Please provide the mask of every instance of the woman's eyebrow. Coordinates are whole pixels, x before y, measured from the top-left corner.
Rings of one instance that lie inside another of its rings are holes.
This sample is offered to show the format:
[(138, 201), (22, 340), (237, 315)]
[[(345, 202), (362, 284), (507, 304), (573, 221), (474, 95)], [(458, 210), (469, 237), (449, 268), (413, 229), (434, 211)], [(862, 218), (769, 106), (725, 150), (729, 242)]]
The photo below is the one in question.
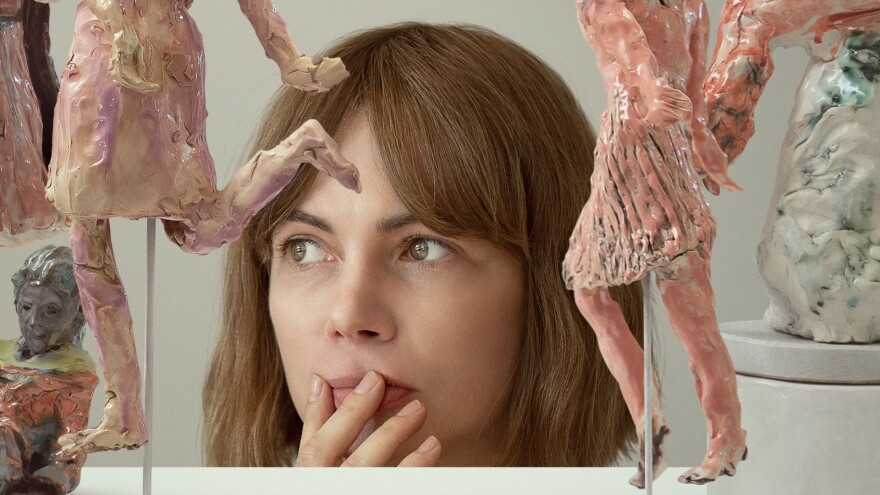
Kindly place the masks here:
[(324, 231), (333, 235), (334, 232), (332, 228), (325, 220), (310, 214), (304, 212), (300, 210), (294, 210), (294, 212), (289, 216), (288, 221), (304, 223)]
[(405, 213), (387, 218), (377, 223), (376, 230), (381, 233), (388, 233), (394, 230), (416, 223), (421, 223), (410, 212)]
[[(421, 223), (411, 213), (407, 212), (387, 218), (380, 221), (376, 224), (376, 230), (381, 233), (387, 233), (406, 226), (416, 223)], [(294, 210), (292, 214), (288, 217), (288, 221), (294, 222), (298, 222), (307, 224), (331, 234), (335, 234), (333, 228), (323, 219), (300, 210)]]

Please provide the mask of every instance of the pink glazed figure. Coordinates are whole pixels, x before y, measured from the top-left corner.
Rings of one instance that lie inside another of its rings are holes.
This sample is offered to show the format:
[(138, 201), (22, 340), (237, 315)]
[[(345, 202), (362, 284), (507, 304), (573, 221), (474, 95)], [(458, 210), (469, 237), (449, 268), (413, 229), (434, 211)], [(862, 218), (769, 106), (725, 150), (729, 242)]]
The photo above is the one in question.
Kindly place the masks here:
[[(51, 100), (57, 90), (53, 83), (54, 75), (48, 55), (48, 36), (43, 36), (48, 16), (48, 7), (28, 0), (0, 0), (0, 67), (4, 68), (0, 82), (0, 247), (14, 246), (49, 237), (66, 227), (64, 219), (45, 198), (46, 162), (44, 147), (44, 123), (41, 109), (49, 110), (46, 116), (51, 117)], [(47, 120), (45, 126), (52, 126)]]
[[(641, 454), (645, 454), (643, 353), (607, 287), (635, 282), (654, 271), (661, 296), (669, 312), (671, 325), (688, 354), (701, 404), (707, 418), (708, 450), (702, 463), (679, 477), (680, 482), (706, 483), (722, 475), (734, 475), (737, 463), (746, 455), (745, 432), (740, 426), (740, 410), (734, 370), (717, 325), (708, 267), (716, 227), (701, 187), (701, 181), (715, 193), (722, 186), (735, 192), (740, 187), (726, 175), (727, 159), (706, 127), (706, 109), (701, 91), (704, 76), (709, 24), (703, 0), (579, 0), (577, 5), (582, 29), (595, 52), (610, 101), (603, 116), (596, 151), (591, 195), (570, 238), (570, 247), (563, 265), (563, 274), (580, 310), (595, 331), (603, 357), (618, 382), (638, 432)], [(661, 442), (669, 431), (657, 400), (652, 405), (653, 475), (658, 476), (665, 467)], [(643, 460), (630, 483), (644, 488), (645, 476)]]
[[(47, 197), (63, 213), (72, 218), (71, 239), (77, 280), (88, 325), (96, 337), (107, 388), (103, 420), (96, 428), (64, 436), (59, 441), (67, 452), (88, 452), (138, 447), (148, 440), (140, 397), (140, 378), (126, 295), (116, 268), (110, 236), (109, 217), (160, 218), (169, 238), (187, 252), (205, 254), (238, 237), (252, 216), (288, 184), (302, 163), (309, 163), (329, 174), (351, 189), (359, 190), (356, 168), (337, 153), (337, 145), (315, 120), (306, 123), (272, 150), (259, 152), (236, 173), (224, 190), (217, 189), (213, 162), (205, 139), (204, 56), (200, 34), (188, 11), (192, 0), (87, 0), (78, 5), (73, 45), (61, 76), (61, 87), (56, 113)], [(238, 0), (242, 10), (251, 23), (269, 57), (280, 66), (283, 82), (310, 92), (323, 92), (348, 75), (339, 59), (325, 59), (317, 65), (298, 51), (271, 0)]]

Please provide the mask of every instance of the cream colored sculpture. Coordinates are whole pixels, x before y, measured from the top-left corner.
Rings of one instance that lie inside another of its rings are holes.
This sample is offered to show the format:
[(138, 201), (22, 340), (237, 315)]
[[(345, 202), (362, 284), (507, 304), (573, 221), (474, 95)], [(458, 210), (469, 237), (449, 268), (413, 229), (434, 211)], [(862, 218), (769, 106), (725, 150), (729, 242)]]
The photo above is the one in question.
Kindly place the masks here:
[(759, 97), (773, 70), (771, 51), (777, 46), (802, 46), (811, 59), (798, 90), (788, 132), (781, 150), (776, 183), (758, 252), (758, 268), (772, 301), (764, 317), (772, 328), (823, 342), (880, 342), (880, 196), (877, 189), (880, 184), (880, 95), (880, 3), (876, 0), (799, 0), (795, 1), (739, 0), (726, 3), (719, 35), (720, 42), (706, 84), (714, 132), (725, 151), (733, 158), (741, 152), (755, 128), (753, 113)]
[[(665, 466), (662, 443), (668, 431), (657, 400), (647, 411), (644, 402), (643, 353), (607, 287), (636, 281), (654, 271), (662, 299), (669, 312), (672, 327), (688, 353), (698, 393), (707, 421), (709, 447), (702, 463), (679, 477), (681, 482), (704, 483), (735, 472), (737, 463), (746, 456), (745, 431), (740, 428), (740, 409), (733, 366), (720, 335), (714, 309), (714, 297), (709, 278), (709, 261), (716, 226), (703, 193), (699, 173), (706, 173), (705, 184), (715, 192), (720, 184), (731, 191), (740, 189), (726, 174), (727, 159), (706, 127), (706, 111), (701, 92), (704, 74), (709, 25), (703, 0), (579, 0), (578, 8), (583, 31), (596, 53), (609, 101), (602, 119), (596, 151), (591, 195), (572, 234), (563, 272), (569, 288), (575, 291), (575, 302), (596, 333), (603, 357), (618, 382), (638, 432), (642, 455), (649, 440), (653, 446), (653, 474), (658, 476)], [(646, 481), (642, 462), (631, 483), (642, 488)], [(652, 413), (653, 432), (644, 432), (644, 415)]]
[[(103, 421), (95, 428), (61, 438), (66, 451), (90, 451), (138, 447), (148, 440), (140, 398), (140, 378), (125, 292), (117, 272), (110, 238), (109, 217), (161, 218), (169, 238), (187, 252), (206, 253), (237, 238), (251, 217), (289, 182), (301, 164), (309, 163), (330, 174), (349, 188), (358, 189), (355, 168), (336, 153), (336, 144), (315, 121), (307, 122), (274, 149), (258, 153), (236, 173), (224, 190), (217, 190), (213, 162), (205, 140), (204, 57), (200, 35), (188, 12), (192, 0), (88, 0), (78, 5), (73, 45), (61, 77), (47, 196), (61, 212), (72, 217), (71, 241), (84, 312), (97, 341), (107, 389)], [(268, 56), (280, 66), (284, 82), (313, 93), (324, 91), (347, 75), (339, 59), (327, 59), (316, 65), (298, 51), (270, 0), (238, 0), (243, 12), (251, 23)]]

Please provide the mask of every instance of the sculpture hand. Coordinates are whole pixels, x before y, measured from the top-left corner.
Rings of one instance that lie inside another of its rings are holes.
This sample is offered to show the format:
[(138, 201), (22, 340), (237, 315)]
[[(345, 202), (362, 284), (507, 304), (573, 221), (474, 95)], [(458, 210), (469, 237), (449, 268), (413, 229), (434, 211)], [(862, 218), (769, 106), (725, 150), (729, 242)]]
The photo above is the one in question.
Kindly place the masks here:
[(686, 94), (672, 87), (664, 77), (660, 77), (647, 84), (642, 85), (641, 89), (645, 99), (644, 104), (647, 110), (644, 119), (649, 123), (660, 125), (677, 123), (689, 119), (692, 113), (692, 103)]
[[(349, 452), (361, 432), (375, 414), (383, 399), (385, 384), (383, 377), (375, 372), (369, 372), (354, 391), (348, 395), (335, 412), (333, 392), (329, 384), (316, 374), (304, 416), (302, 437), (297, 458), (297, 466), (347, 466), (352, 467), (375, 466), (385, 466), (392, 460), (402, 444), (414, 436), (424, 424), (428, 412), (419, 401), (414, 400), (372, 432), (353, 452)], [(433, 437), (428, 437), (418, 449), (406, 455), (398, 465), (402, 467), (427, 467), (436, 464), (441, 452), (440, 443)]]
[(702, 181), (705, 188), (712, 194), (717, 196), (720, 192), (720, 188), (719, 184), (707, 175), (701, 174)]
[(284, 156), (306, 156), (306, 162), (333, 177), (344, 186), (359, 193), (360, 191), (357, 168), (339, 152), (337, 143), (323, 128), (318, 121), (312, 119), (307, 121), (295, 132), (269, 152)]
[[(743, 189), (727, 173), (729, 161), (726, 154), (722, 151), (717, 142), (708, 132), (703, 136), (693, 129), (692, 156), (693, 164), (701, 173), (704, 185), (712, 194), (717, 195), (720, 191), (720, 187), (733, 192), (739, 192)], [(700, 125), (697, 121), (693, 126)]]
[(282, 69), (282, 81), (286, 84), (308, 92), (318, 93), (325, 92), (344, 79), (349, 75), (340, 58), (326, 58), (321, 60), (315, 65), (309, 57), (302, 56), (283, 66)]
[(146, 67), (143, 54), (144, 50), (131, 24), (124, 24), (123, 30), (114, 33), (112, 41), (109, 68), (111, 78), (117, 83), (125, 87), (141, 92), (151, 92), (159, 89), (159, 85), (145, 79), (143, 75), (146, 71)]

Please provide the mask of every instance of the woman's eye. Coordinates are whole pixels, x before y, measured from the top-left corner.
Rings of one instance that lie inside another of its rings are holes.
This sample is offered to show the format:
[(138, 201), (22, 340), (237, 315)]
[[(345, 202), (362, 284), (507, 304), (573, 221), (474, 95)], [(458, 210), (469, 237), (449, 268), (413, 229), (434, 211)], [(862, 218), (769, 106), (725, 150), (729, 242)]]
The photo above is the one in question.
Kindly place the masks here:
[(412, 240), (408, 250), (408, 254), (413, 260), (420, 261), (431, 261), (443, 258), (452, 252), (450, 248), (440, 241), (426, 238), (420, 238)]
[(288, 243), (288, 250), (294, 261), (301, 264), (314, 263), (322, 260), (324, 256), (324, 250), (316, 243), (306, 239), (294, 239)]

